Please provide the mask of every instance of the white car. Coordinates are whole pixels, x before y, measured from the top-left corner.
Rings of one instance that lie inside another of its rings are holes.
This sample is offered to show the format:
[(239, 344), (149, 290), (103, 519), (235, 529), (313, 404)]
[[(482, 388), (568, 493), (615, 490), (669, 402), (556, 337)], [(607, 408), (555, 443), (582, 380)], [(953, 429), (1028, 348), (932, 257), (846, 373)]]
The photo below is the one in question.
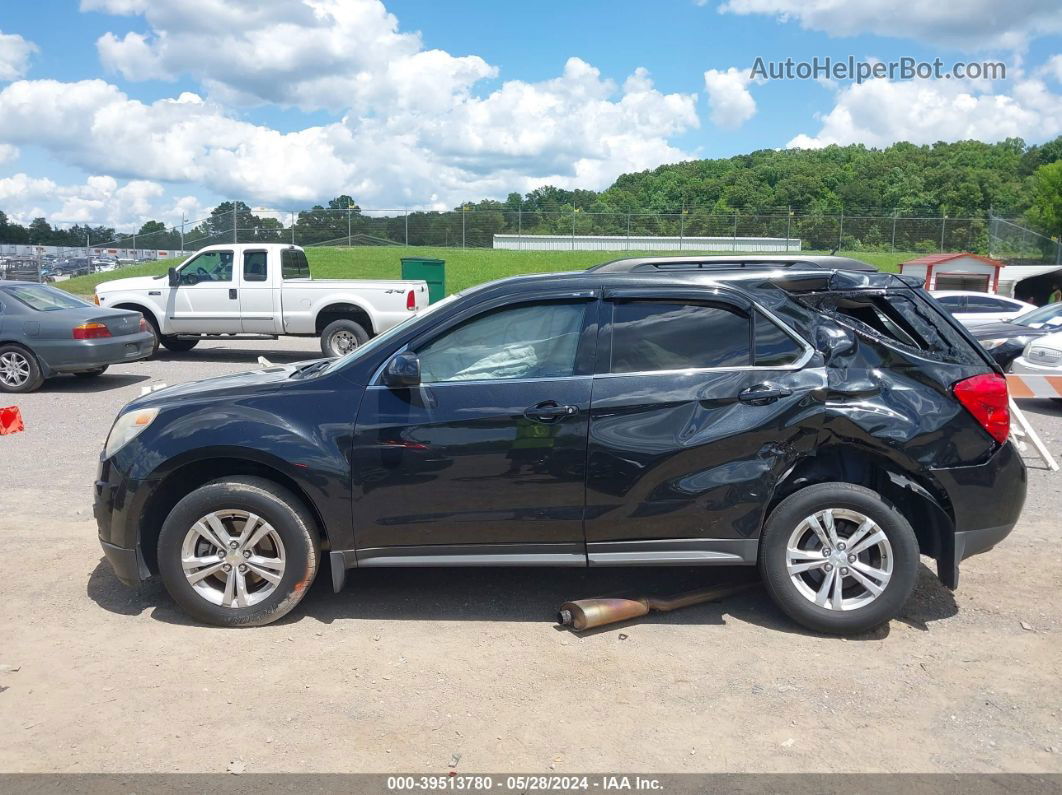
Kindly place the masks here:
[(935, 298), (954, 316), (964, 325), (968, 327), (986, 323), (1009, 320), (1037, 308), (1035, 305), (1007, 297), (976, 291), (932, 291), (931, 295)]
[(1022, 373), (1053, 375), (1062, 375), (1062, 331), (1035, 338), (1029, 341), (1022, 354), (1013, 362), (1011, 372)]
[(304, 249), (283, 244), (237, 244), (207, 246), (163, 276), (135, 277), (103, 282), (95, 287), (96, 302), (102, 306), (140, 311), (155, 333), (158, 343), (172, 351), (190, 351), (203, 337), (241, 335), (255, 338), (289, 336), (319, 336), (325, 356), (341, 356), (418, 312), (429, 304), (426, 281), (312, 280)]

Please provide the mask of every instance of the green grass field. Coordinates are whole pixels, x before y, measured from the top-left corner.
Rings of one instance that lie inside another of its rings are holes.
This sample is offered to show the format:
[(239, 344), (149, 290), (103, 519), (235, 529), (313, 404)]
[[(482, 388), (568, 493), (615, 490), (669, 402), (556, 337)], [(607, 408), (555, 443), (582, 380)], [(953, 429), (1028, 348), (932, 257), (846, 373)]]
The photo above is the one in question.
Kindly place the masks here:
[[(483, 282), (519, 274), (578, 270), (619, 257), (646, 255), (666, 256), (667, 252), (528, 251), (381, 246), (348, 248), (314, 247), (306, 249), (312, 275), (316, 278), (379, 279), (400, 279), (400, 258), (410, 256), (436, 258), (446, 260), (446, 287), (449, 294)], [(90, 295), (97, 284), (114, 279), (134, 276), (162, 274), (178, 260), (167, 260), (71, 279), (55, 285), (74, 294)], [(865, 261), (884, 271), (897, 272), (899, 263), (918, 255), (909, 252), (879, 253), (839, 252)], [(682, 252), (687, 254), (721, 252)]]

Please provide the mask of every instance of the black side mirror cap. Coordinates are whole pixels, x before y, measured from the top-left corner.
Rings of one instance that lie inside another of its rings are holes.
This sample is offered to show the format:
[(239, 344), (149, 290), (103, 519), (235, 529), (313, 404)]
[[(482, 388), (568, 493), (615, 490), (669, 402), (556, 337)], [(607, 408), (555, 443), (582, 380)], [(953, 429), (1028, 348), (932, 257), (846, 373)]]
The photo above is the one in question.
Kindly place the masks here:
[(404, 351), (395, 355), (386, 366), (382, 376), (382, 381), (386, 386), (397, 389), (419, 386), (421, 382), (421, 372), (419, 358), (413, 352)]
[(175, 267), (170, 267), (168, 270), (168, 284), (170, 287), (174, 287), (178, 286), (179, 282), (179, 276), (177, 271)]

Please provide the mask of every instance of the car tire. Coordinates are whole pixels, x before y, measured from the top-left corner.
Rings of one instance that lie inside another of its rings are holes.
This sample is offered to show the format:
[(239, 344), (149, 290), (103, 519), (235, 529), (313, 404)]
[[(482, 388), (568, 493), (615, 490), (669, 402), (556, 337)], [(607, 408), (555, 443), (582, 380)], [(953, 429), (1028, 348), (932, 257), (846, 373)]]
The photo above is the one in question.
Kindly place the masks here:
[(163, 336), (160, 341), (162, 346), (172, 352), (186, 352), (196, 347), (200, 340), (196, 339), (182, 339), (175, 336)]
[(144, 358), (153, 358), (157, 353), (160, 345), (161, 335), (157, 323), (152, 315), (145, 313), (141, 313), (147, 325), (148, 331), (152, 334), (151, 350), (150, 354)]
[(77, 377), (86, 379), (97, 377), (105, 373), (108, 368), (107, 365), (99, 368), (91, 370), (72, 373)]
[[(168, 593), (188, 615), (201, 622), (225, 627), (260, 626), (279, 620), (300, 602), (315, 578), (319, 559), (319, 543), (314, 520), (304, 503), (287, 489), (267, 479), (254, 477), (231, 477), (207, 483), (181, 499), (165, 519), (158, 541), (158, 567)], [(245, 525), (254, 517), (257, 521), (249, 531)], [(220, 525), (226, 537), (219, 537), (216, 528)], [(229, 547), (222, 556), (218, 554), (223, 544)], [(247, 548), (231, 546), (246, 542)]]
[(764, 584), (777, 605), (794, 621), (816, 632), (845, 635), (864, 633), (896, 617), (912, 592), (917, 578), (919, 547), (915, 533), (905, 517), (872, 490), (852, 484), (835, 482), (809, 486), (785, 498), (771, 513), (761, 535), (758, 564)]
[(347, 319), (341, 319), (329, 323), (323, 330), (321, 336), (321, 345), (322, 353), (327, 357), (339, 357), (351, 352), (367, 342), (369, 338), (367, 331), (357, 322)]
[(45, 379), (35, 355), (27, 349), (19, 345), (11, 343), (0, 346), (0, 392), (21, 394), (31, 392), (39, 388)]

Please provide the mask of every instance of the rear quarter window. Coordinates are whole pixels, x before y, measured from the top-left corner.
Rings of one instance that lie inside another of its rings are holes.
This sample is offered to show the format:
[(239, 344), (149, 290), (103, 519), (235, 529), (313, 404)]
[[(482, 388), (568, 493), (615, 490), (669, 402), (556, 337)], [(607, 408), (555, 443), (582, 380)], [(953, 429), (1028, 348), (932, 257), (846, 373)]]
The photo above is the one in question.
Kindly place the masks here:
[(983, 365), (987, 362), (973, 344), (955, 329), (932, 302), (915, 290), (891, 290), (878, 292), (856, 291), (848, 293), (828, 293), (815, 296), (810, 302), (818, 309), (860, 334), (919, 354), (923, 356), (951, 363)]
[(281, 253), (282, 279), (306, 279), (310, 278), (310, 272), (306, 256), (303, 251), (295, 249), (283, 249)]

